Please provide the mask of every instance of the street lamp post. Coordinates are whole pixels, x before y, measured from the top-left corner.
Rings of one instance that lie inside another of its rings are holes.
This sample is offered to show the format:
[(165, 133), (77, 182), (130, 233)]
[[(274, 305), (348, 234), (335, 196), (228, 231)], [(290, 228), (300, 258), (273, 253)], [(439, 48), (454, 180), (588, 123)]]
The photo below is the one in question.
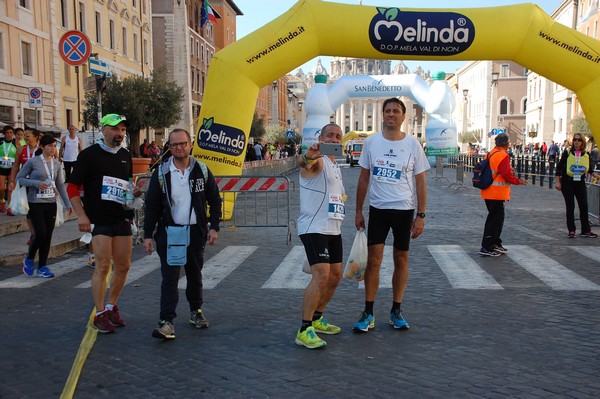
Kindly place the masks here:
[(468, 126), (467, 121), (468, 113), (467, 108), (468, 110), (468, 89), (463, 89), (463, 134), (467, 133)]
[(292, 128), (293, 114), (293, 102), (294, 94), (290, 91), (288, 91), (288, 105), (287, 112), (288, 116), (287, 121), (288, 129)]
[(494, 128), (495, 123), (494, 122), (495, 98), (495, 91), (494, 89), (497, 84), (499, 77), (499, 72), (492, 72), (491, 77), (490, 103), (489, 129), (488, 128), (489, 142), (486, 138), (486, 148), (489, 152), (492, 141), (491, 133)]
[(279, 123), (278, 110), (278, 81), (274, 80), (272, 86), (273, 84), (272, 99), (272, 106), (271, 113), (272, 111), (271, 120), (271, 124), (276, 125), (280, 124)]

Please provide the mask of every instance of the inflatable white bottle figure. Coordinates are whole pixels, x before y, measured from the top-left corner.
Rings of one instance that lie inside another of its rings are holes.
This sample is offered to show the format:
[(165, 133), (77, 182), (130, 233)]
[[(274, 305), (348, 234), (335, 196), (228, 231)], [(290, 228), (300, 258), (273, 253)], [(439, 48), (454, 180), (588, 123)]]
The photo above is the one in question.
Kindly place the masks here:
[(455, 123), (452, 119), (452, 114), (455, 104), (455, 100), (452, 91), (446, 83), (444, 72), (438, 72), (433, 75), (434, 82), (431, 85), (425, 109), (429, 116), (428, 122), (426, 126), (426, 154), (431, 165), (436, 166), (435, 156), (441, 156), (456, 155), (458, 151), (457, 146), (457, 135)]
[(302, 153), (305, 153), (306, 149), (318, 141), (318, 137), (320, 133), (321, 128), (330, 122), (330, 117), (334, 111), (331, 106), (329, 99), (326, 75), (315, 75), (315, 84), (311, 89), (307, 95), (304, 108), (306, 113), (306, 119), (303, 127), (302, 142)]

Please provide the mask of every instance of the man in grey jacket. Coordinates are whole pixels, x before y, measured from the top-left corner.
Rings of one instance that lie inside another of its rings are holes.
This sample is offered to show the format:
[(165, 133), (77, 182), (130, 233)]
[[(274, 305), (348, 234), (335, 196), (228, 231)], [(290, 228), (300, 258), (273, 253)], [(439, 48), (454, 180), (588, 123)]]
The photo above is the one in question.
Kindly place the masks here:
[[(162, 278), (159, 327), (152, 331), (152, 337), (166, 340), (175, 338), (174, 322), (178, 300), (178, 284), (181, 268), (175, 264), (169, 264), (167, 242), (167, 226), (188, 226), (189, 238), (184, 266), (187, 281), (186, 296), (189, 303), (190, 313), (189, 323), (198, 328), (207, 328), (209, 324), (202, 313), (202, 274), (204, 250), (206, 241), (211, 245), (216, 244), (221, 214), (221, 200), (215, 178), (205, 165), (189, 155), (192, 148), (190, 133), (183, 129), (174, 129), (169, 136), (169, 146), (172, 156), (155, 170), (149, 184), (145, 205), (144, 247), (148, 255), (152, 253), (156, 241), (156, 250), (160, 258)], [(210, 210), (208, 215), (206, 204)]]

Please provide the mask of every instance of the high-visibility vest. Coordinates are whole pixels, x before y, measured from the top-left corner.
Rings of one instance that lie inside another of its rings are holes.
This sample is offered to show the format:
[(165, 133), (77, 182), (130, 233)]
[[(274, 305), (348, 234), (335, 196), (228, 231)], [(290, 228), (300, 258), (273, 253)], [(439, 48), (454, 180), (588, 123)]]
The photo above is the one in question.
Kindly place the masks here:
[[(494, 180), (490, 186), (487, 189), (481, 190), (481, 196), (483, 199), (496, 200), (510, 200), (510, 183), (506, 181), (498, 171), (499, 165), (508, 155), (505, 150), (497, 147), (495, 147), (488, 155), (490, 166)], [(492, 157), (491, 155), (498, 153)]]

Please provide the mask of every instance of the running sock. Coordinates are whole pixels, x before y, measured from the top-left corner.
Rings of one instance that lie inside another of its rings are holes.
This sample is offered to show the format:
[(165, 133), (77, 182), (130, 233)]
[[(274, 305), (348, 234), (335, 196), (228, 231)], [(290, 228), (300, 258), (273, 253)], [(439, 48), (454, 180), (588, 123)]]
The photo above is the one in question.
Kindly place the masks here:
[(103, 313), (107, 311), (109, 309), (103, 309), (103, 310), (96, 312), (96, 316), (98, 316)]
[(312, 321), (310, 320), (302, 320), (302, 324), (300, 329), (300, 333), (301, 332), (305, 331), (308, 327), (312, 326)]
[(392, 306), (391, 311), (392, 312), (400, 311), (401, 309), (401, 302), (393, 302)]
[(369, 315), (373, 315), (374, 303), (374, 301), (365, 301), (365, 308), (364, 312)]
[(106, 304), (105, 309), (108, 310), (112, 311), (115, 305), (113, 304)]
[(313, 316), (312, 320), (314, 321), (320, 319), (323, 313), (321, 312), (315, 311), (313, 315)]

